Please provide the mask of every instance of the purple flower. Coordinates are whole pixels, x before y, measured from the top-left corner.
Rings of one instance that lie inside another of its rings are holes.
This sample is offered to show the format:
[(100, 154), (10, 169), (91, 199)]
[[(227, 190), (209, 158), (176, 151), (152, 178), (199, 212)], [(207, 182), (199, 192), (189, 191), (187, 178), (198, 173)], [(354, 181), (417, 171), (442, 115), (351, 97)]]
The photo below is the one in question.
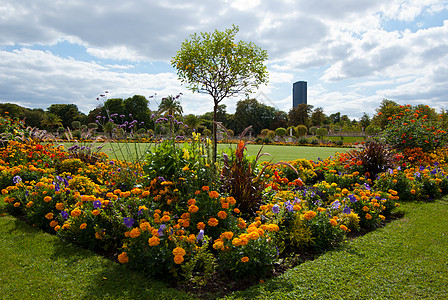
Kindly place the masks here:
[(415, 172), (414, 175), (417, 179), (418, 178), (422, 175), (418, 172)]
[(205, 230), (201, 229), (198, 234), (197, 237), (197, 241), (202, 240), (203, 240), (204, 235), (204, 231)]
[(93, 205), (94, 209), (98, 209), (101, 208), (101, 201), (97, 200), (96, 199), (93, 203)]
[(285, 207), (288, 212), (293, 212), (293, 205), (289, 200), (285, 203)]
[(164, 236), (163, 232), (166, 228), (166, 225), (162, 224), (161, 224), (158, 230), (158, 236)]
[(158, 177), (159, 180), (163, 182), (166, 181), (163, 177)]
[(346, 204), (343, 210), (343, 213), (346, 214), (350, 214), (351, 212), (351, 210)]
[(333, 209), (338, 209), (340, 207), (341, 203), (340, 204), (339, 200), (337, 200), (333, 202), (331, 206)]
[(55, 184), (55, 190), (57, 193), (60, 189), (59, 183), (57, 181)]
[(437, 172), (437, 168), (434, 168), (430, 173), (433, 175), (435, 175)]
[(16, 184), (21, 182), (22, 180), (20, 176), (18, 175), (17, 175), (13, 177), (13, 183)]
[(129, 217), (124, 217), (123, 221), (125, 225), (129, 228), (133, 227), (134, 221), (135, 223), (134, 219), (133, 219)]
[(355, 196), (356, 195), (351, 194), (349, 195), (348, 196), (348, 197), (352, 203), (357, 202), (357, 200)]
[(66, 220), (69, 216), (69, 214), (65, 211), (61, 211), (60, 213), (64, 220)]
[(280, 209), (279, 205), (275, 204), (272, 208), (273, 213), (277, 214), (278, 212), (279, 214)]
[(365, 188), (370, 191), (371, 189), (370, 185), (368, 183), (364, 183)]

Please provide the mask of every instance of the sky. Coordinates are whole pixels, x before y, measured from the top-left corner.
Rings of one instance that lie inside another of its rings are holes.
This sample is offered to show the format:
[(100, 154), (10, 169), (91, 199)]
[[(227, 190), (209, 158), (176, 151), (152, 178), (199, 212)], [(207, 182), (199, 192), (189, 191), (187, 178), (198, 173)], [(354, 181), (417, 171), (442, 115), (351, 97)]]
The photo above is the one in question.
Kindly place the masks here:
[[(213, 101), (210, 96), (191, 92), (180, 81), (170, 61), (190, 34), (231, 28), (234, 23), (240, 30), (235, 39), (254, 43), (268, 52), (266, 64), (269, 74), (269, 82), (250, 96), (265, 104), (286, 112), (292, 108), (292, 84), (297, 81), (308, 81), (308, 104), (322, 108), (327, 115), (338, 112), (358, 120), (365, 112), (371, 117), (384, 98), (403, 104), (426, 104), (439, 110), (448, 108), (448, 0), (314, 0), (212, 0), (119, 1), (115, 0), (0, 0), (0, 102), (17, 104), (25, 107), (46, 109), (52, 104), (75, 104), (85, 114), (102, 103), (96, 99), (106, 91), (109, 98), (126, 98), (141, 94), (149, 99), (151, 109), (155, 110), (163, 97), (182, 93), (180, 100), (185, 114), (202, 114), (213, 109)], [(246, 98), (242, 95), (224, 100), (228, 113), (234, 113), (237, 101)]]

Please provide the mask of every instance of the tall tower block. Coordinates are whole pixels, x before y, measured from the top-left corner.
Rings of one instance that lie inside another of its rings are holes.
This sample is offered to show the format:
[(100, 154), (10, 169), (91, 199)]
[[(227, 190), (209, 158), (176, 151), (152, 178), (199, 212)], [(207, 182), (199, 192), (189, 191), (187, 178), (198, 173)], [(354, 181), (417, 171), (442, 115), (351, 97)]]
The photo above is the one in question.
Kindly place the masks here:
[(300, 104), (307, 104), (307, 82), (305, 81), (298, 81), (293, 84), (293, 107), (296, 107)]

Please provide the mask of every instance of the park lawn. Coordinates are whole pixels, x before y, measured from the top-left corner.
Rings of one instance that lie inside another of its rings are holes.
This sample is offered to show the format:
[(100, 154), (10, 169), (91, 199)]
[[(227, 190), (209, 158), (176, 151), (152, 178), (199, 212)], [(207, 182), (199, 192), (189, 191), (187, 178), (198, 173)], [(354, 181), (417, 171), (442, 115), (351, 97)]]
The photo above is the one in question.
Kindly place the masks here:
[[(400, 209), (405, 216), (395, 220), (385, 226), (347, 243), (339, 249), (325, 253), (313, 261), (306, 262), (275, 278), (269, 279), (246, 290), (228, 295), (225, 299), (419, 299), (423, 298), (442, 299), (448, 298), (448, 234), (446, 230), (446, 222), (448, 214), (448, 197), (433, 203), (403, 203)], [(146, 278), (143, 274), (129, 270), (124, 266), (109, 260), (89, 251), (61, 242), (58, 237), (41, 231), (5, 213), (0, 213), (0, 285), (2, 292), (2, 298), (11, 299), (190, 299), (194, 297), (158, 281)]]
[[(260, 161), (270, 161), (274, 162), (285, 161), (290, 161), (301, 158), (316, 161), (320, 158), (325, 159), (338, 153), (348, 152), (352, 148), (324, 147), (294, 146), (284, 145), (267, 145), (247, 144), (247, 155), (255, 157), (261, 149), (261, 153), (267, 153), (270, 155), (263, 155), (260, 159)], [(108, 142), (103, 144), (95, 143), (92, 148), (95, 151), (103, 151), (112, 159), (135, 161), (144, 157), (144, 153), (149, 150), (155, 144), (149, 143), (110, 143)], [(218, 144), (218, 152), (220, 153), (229, 149), (236, 150), (236, 144)], [(66, 149), (67, 149), (74, 144), (69, 143), (62, 143)], [(98, 149), (99, 145), (103, 148)], [(178, 144), (182, 146), (183, 142)], [(90, 146), (90, 144), (85, 144), (86, 146)]]

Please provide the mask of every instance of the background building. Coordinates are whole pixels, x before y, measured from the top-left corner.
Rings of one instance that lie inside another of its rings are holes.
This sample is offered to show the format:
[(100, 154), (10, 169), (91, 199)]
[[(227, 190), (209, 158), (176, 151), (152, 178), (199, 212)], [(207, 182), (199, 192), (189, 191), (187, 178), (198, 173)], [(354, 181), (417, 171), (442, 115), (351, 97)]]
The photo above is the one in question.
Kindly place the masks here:
[(293, 84), (293, 107), (296, 107), (300, 104), (307, 104), (307, 82), (305, 81), (298, 81)]

